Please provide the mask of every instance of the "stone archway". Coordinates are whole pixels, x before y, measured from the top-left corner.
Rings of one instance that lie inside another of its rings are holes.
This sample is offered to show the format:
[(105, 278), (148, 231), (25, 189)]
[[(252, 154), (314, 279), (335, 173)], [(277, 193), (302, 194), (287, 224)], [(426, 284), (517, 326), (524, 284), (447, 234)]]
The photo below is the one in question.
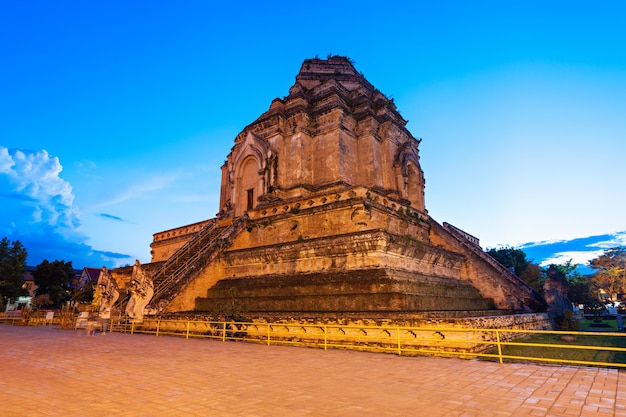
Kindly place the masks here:
[(220, 197), (221, 212), (217, 215), (221, 218), (240, 217), (247, 211), (255, 208), (262, 197), (267, 194), (272, 180), (272, 169), (276, 156), (268, 143), (251, 133), (242, 134), (237, 139), (236, 144), (222, 169), (222, 183)]

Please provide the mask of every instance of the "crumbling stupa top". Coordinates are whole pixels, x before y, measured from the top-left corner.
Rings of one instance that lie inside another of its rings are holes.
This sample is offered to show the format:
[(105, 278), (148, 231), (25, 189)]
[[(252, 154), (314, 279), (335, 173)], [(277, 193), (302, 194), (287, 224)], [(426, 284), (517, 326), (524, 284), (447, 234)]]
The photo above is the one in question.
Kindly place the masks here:
[[(278, 126), (276, 118), (287, 119), (299, 112), (297, 124), (289, 127), (302, 130), (314, 136), (318, 133), (328, 130), (329, 115), (333, 110), (341, 112), (344, 117), (334, 118), (334, 122), (342, 122), (334, 127), (344, 129), (359, 137), (367, 124), (367, 130), (378, 129), (379, 125), (389, 122), (402, 132), (402, 142), (415, 139), (406, 128), (407, 121), (398, 112), (395, 103), (372, 85), (355, 67), (349, 58), (341, 56), (333, 56), (326, 59), (313, 58), (304, 60), (296, 79), (295, 84), (290, 88), (288, 96), (274, 99), (269, 109), (241, 132), (240, 137), (244, 137), (250, 131), (263, 138), (277, 133), (274, 129), (266, 130), (267, 126)], [(378, 136), (385, 133), (373, 132)], [(319, 128), (325, 126), (324, 130)]]
[(338, 82), (345, 88), (351, 91), (360, 88), (366, 88), (372, 92), (377, 90), (367, 81), (363, 75), (358, 72), (349, 58), (338, 56), (333, 56), (326, 60), (316, 59), (306, 59), (303, 63), (299, 73), (296, 77), (296, 84), (304, 87), (310, 89), (319, 85), (329, 80), (334, 80)]
[(324, 60), (315, 58), (304, 61), (288, 96), (273, 100), (269, 109), (239, 134), (223, 168), (220, 217), (242, 216), (246, 211), (271, 203), (304, 199), (333, 190), (347, 190), (358, 186), (373, 189), (405, 206), (424, 212), (424, 178), (419, 163), (419, 143), (405, 127), (407, 122), (400, 116), (393, 101), (380, 92), (359, 73), (348, 58), (335, 56)]

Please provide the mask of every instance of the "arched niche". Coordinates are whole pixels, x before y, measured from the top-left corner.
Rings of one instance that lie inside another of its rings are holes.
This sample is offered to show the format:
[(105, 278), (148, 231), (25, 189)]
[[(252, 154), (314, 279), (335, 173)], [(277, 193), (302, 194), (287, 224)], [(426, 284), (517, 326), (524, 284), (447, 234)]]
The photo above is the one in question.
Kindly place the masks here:
[(406, 170), (407, 174), (406, 177), (407, 189), (406, 187), (407, 194), (407, 198), (411, 203), (414, 208), (423, 211), (425, 210), (424, 199), (424, 184), (422, 172), (419, 166), (412, 161), (408, 161)]
[(234, 207), (235, 209), (235, 216), (241, 216), (247, 211), (255, 208), (257, 204), (258, 198), (263, 192), (261, 186), (262, 182), (262, 178), (259, 174), (261, 167), (255, 155), (249, 155), (240, 161), (240, 165), (236, 171), (235, 190), (236, 195)]
[(425, 183), (422, 171), (419, 162), (418, 147), (419, 141), (414, 140), (407, 142), (400, 148), (396, 157), (395, 164), (397, 170), (398, 180), (398, 190), (402, 198), (409, 200), (414, 208), (421, 211), (425, 211), (424, 194), (424, 187)]
[(247, 211), (256, 207), (260, 198), (267, 193), (272, 180), (271, 170), (273, 165), (269, 162), (275, 160), (275, 155), (269, 144), (249, 131), (246, 135), (241, 135), (241, 140), (237, 143), (232, 152), (228, 157), (225, 165), (222, 169), (222, 188), (221, 197), (222, 217), (241, 216)]

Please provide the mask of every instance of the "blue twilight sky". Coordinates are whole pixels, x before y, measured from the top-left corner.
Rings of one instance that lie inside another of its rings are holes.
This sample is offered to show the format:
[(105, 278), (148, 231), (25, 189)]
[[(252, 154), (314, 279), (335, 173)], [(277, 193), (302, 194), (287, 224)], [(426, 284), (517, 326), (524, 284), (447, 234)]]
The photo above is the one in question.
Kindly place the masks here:
[(306, 2), (114, 1), (42, 1), (0, 0), (0, 235), (26, 244), (29, 266), (53, 259), (72, 260), (76, 268), (122, 265), (150, 261), (151, 234), (216, 216), (219, 200), (220, 169), (238, 133), (268, 108), (273, 98), (286, 96), (304, 59), (333, 54), (348, 56), (375, 87), (394, 100), (414, 136), (423, 139), (419, 149), (426, 178), (426, 206), (434, 220), (451, 223), (481, 239), (483, 249), (507, 245), (525, 248), (535, 261), (585, 261), (609, 247), (626, 244), (626, 162), (626, 3), (619, 1), (506, 1)]

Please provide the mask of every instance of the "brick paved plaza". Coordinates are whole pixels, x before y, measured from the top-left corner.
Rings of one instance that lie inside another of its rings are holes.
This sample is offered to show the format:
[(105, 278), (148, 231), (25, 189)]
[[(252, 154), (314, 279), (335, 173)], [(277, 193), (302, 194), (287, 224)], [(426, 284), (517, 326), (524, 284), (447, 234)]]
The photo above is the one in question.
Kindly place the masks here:
[(122, 334), (87, 336), (84, 331), (60, 330), (55, 327), (21, 327), (0, 324), (0, 414), (7, 416), (395, 416), (595, 416), (626, 417), (626, 372), (606, 369), (522, 364), (500, 364), (482, 361), (427, 357), (401, 357), (389, 354), (262, 345), (247, 343)]

